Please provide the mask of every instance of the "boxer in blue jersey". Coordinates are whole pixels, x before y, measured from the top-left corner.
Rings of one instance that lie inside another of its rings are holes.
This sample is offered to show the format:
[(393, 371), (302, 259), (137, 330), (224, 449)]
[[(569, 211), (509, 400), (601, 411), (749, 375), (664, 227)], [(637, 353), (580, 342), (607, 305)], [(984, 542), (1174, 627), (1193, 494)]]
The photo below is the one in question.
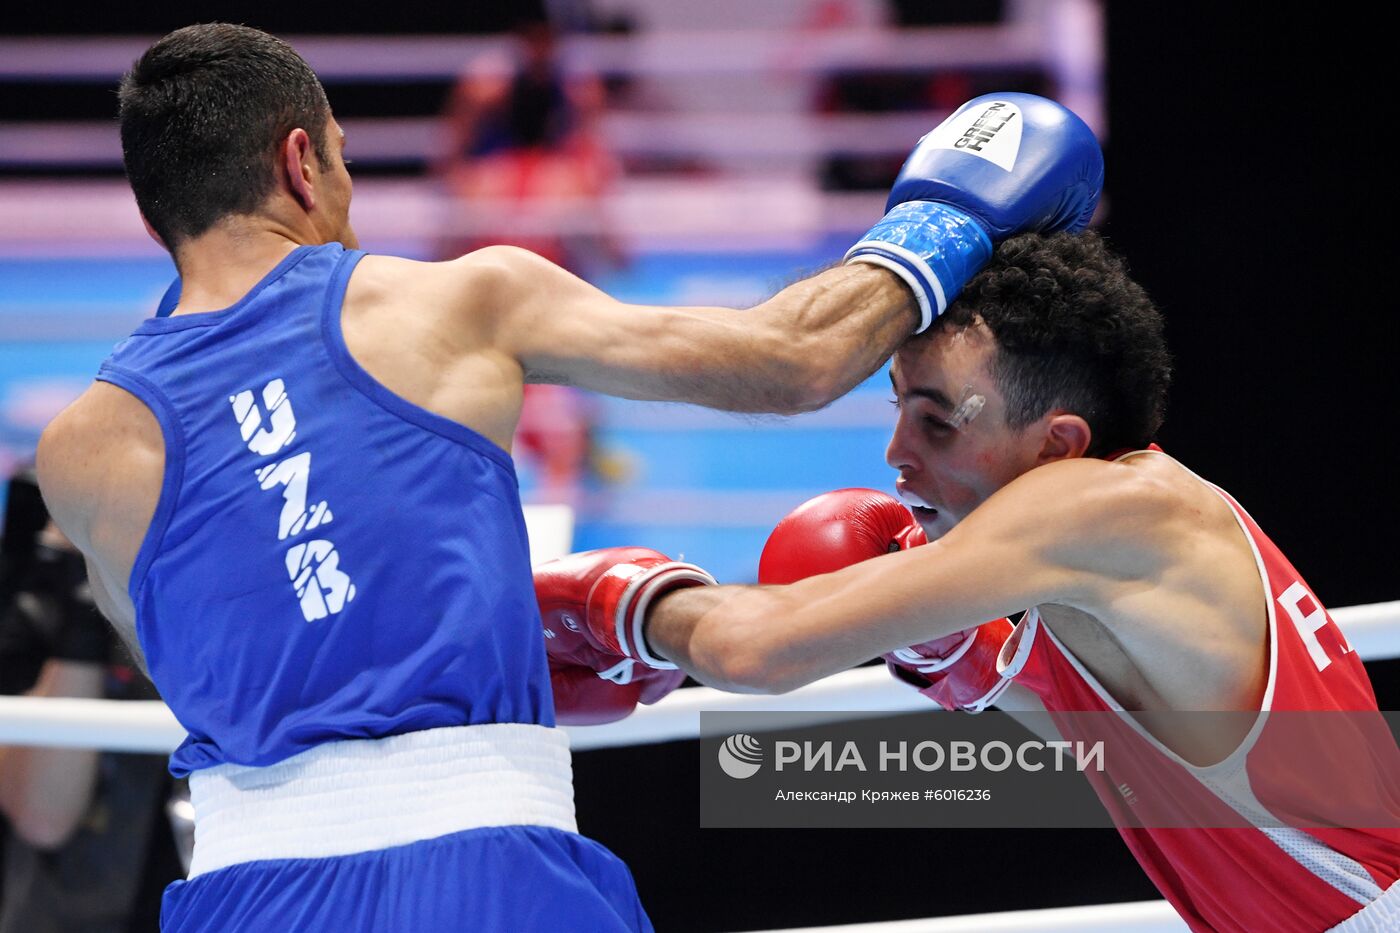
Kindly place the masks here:
[[(1021, 206), (1003, 229), (978, 222), (940, 195), (901, 204), (852, 251), (853, 262), (798, 283), (753, 309), (628, 307), (529, 252), (496, 246), (441, 264), (360, 253), (349, 219), (351, 188), (340, 132), (316, 76), (288, 45), (255, 29), (213, 23), (179, 30), (154, 43), (122, 81), (121, 135), (128, 176), (149, 232), (171, 251), (183, 280), (177, 302), (118, 345), (90, 388), (46, 429), (37, 454), (41, 488), (58, 523), (86, 554), (94, 595), (188, 732), (170, 767), (190, 779), (198, 838), (190, 876), (166, 892), (164, 930), (649, 930), (626, 866), (575, 830), (568, 747), (555, 722), (614, 719), (676, 687), (680, 674), (582, 643), (553, 606), (544, 638), (509, 447), (525, 381), (563, 383), (634, 398), (693, 402), (727, 410), (788, 413), (824, 406), (872, 373), (909, 334), (943, 308), (1006, 232), (1079, 223), (1097, 195), (1099, 152), (1063, 145), (1064, 111), (1037, 99), (975, 107), (976, 127), (924, 145), (976, 149), (967, 178), (938, 181), (942, 188), (979, 187)], [(697, 569), (670, 563), (619, 594), (639, 607), (659, 591), (709, 580)]]

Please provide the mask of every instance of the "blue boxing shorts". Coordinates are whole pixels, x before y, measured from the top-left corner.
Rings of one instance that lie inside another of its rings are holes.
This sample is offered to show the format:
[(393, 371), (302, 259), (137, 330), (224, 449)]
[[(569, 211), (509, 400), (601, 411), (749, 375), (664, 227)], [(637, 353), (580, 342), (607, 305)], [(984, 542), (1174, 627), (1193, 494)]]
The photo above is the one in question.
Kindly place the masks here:
[(607, 849), (575, 832), (568, 739), (560, 730), (525, 724), (491, 724), (435, 729), (378, 739), (330, 742), (266, 768), (221, 765), (190, 775), (196, 841), (189, 879), (166, 888), (161, 929), (167, 933), (238, 931), (354, 932), (359, 931), (529, 931), (533, 930), (652, 931), (627, 867)]

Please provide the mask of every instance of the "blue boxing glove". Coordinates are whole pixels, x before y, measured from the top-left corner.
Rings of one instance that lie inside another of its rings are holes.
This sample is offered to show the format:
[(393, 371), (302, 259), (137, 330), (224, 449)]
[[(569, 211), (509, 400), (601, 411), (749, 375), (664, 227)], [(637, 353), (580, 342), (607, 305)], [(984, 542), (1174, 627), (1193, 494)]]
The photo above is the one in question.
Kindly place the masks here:
[(1101, 192), (1104, 171), (1102, 152), (1091, 130), (1080, 118), (1056, 102), (1026, 93), (1004, 93), (981, 96), (967, 103), (919, 141), (899, 173), (888, 200), (886, 216), (846, 253), (845, 261), (876, 264), (894, 271), (912, 288), (921, 309), (921, 333), (952, 302), (966, 282), (990, 259), (995, 243), (1020, 232), (1079, 232), (1089, 223)]

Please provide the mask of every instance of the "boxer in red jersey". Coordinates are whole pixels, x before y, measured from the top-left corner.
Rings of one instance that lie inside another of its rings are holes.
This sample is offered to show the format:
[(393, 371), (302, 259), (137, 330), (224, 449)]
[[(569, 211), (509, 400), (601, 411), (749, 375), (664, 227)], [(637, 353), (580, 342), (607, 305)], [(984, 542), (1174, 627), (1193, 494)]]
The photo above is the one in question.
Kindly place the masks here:
[[(934, 326), (899, 349), (891, 371), (898, 420), (886, 455), (907, 508), (878, 492), (845, 489), (808, 504), (783, 521), (766, 547), (760, 579), (789, 585), (685, 588), (643, 601), (623, 582), (667, 574), (665, 557), (603, 552), (571, 557), (578, 611), (591, 635), (653, 665), (669, 661), (709, 684), (742, 692), (782, 692), (884, 654), (896, 673), (948, 707), (1047, 710), (1071, 739), (1077, 711), (1111, 711), (1155, 767), (1150, 780), (1199, 789), (1231, 828), (1145, 828), (1135, 824), (1116, 786), (1095, 785), (1133, 854), (1192, 929), (1202, 931), (1400, 930), (1400, 832), (1396, 756), (1393, 739), (1348, 762), (1347, 786), (1374, 791), (1383, 829), (1299, 829), (1260, 819), (1258, 799), (1279, 776), (1279, 760), (1259, 761), (1276, 726), (1265, 715), (1234, 717), (1234, 728), (1203, 728), (1177, 711), (1375, 711), (1376, 700), (1360, 660), (1307, 584), (1235, 501), (1150, 444), (1161, 422), (1170, 368), (1156, 308), (1096, 236), (1020, 236), (1008, 241)], [(1301, 759), (1326, 757), (1330, 748), (1294, 749)], [(1029, 609), (1020, 622), (977, 623)], [(1159, 788), (1134, 786), (1142, 798)]]

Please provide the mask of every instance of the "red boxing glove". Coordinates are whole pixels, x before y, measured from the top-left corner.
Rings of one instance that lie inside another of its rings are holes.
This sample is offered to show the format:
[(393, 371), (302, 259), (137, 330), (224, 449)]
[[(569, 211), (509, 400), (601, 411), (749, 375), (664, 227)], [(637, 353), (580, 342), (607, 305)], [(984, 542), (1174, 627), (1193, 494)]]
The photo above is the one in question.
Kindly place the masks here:
[(620, 720), (631, 714), (639, 702), (654, 703), (678, 687), (685, 679), (685, 673), (677, 669), (656, 669), (639, 664), (636, 660), (602, 652), (592, 646), (582, 633), (576, 616), (566, 607), (557, 604), (548, 611), (542, 611), (545, 641), (557, 722), (564, 725), (596, 725)]
[(686, 676), (672, 664), (652, 655), (641, 634), (647, 608), (656, 597), (677, 588), (716, 583), (708, 573), (692, 565), (671, 561), (663, 555), (647, 548), (609, 548), (567, 556), (536, 567), (533, 580), (543, 620), (558, 722), (569, 724), (595, 724), (625, 718), (639, 702), (654, 703), (682, 684)]
[(633, 712), (638, 702), (641, 689), (641, 683), (619, 685), (602, 678), (601, 674), (589, 667), (558, 662), (551, 656), (548, 660), (556, 723), (560, 725), (598, 725), (621, 720)]
[[(767, 541), (760, 560), (759, 583), (785, 584), (818, 574), (835, 571), (870, 558), (928, 543), (925, 534), (908, 510), (894, 498), (877, 490), (850, 488), (827, 493), (809, 500), (780, 521)], [(883, 655), (892, 674), (946, 709), (976, 712), (991, 704), (1007, 684), (996, 668), (996, 656), (1013, 626), (1006, 618)]]
[(660, 670), (640, 665), (632, 659), (606, 655), (594, 649), (578, 634), (551, 622), (545, 626), (546, 646), (556, 720), (561, 725), (596, 725), (620, 720), (631, 714), (639, 702), (650, 704), (666, 696), (684, 682), (686, 674), (678, 669)]
[(820, 495), (802, 504), (780, 521), (768, 538), (760, 559), (759, 582), (763, 584), (787, 584), (816, 575), (835, 571), (873, 557), (927, 543), (926, 535), (907, 508), (887, 494), (871, 489), (847, 488)]
[(1001, 676), (997, 667), (998, 654), (1014, 627), (1009, 619), (1003, 618), (938, 639), (882, 655), (890, 672), (897, 679), (907, 683), (945, 709), (979, 712), (991, 705), (1010, 682)]

